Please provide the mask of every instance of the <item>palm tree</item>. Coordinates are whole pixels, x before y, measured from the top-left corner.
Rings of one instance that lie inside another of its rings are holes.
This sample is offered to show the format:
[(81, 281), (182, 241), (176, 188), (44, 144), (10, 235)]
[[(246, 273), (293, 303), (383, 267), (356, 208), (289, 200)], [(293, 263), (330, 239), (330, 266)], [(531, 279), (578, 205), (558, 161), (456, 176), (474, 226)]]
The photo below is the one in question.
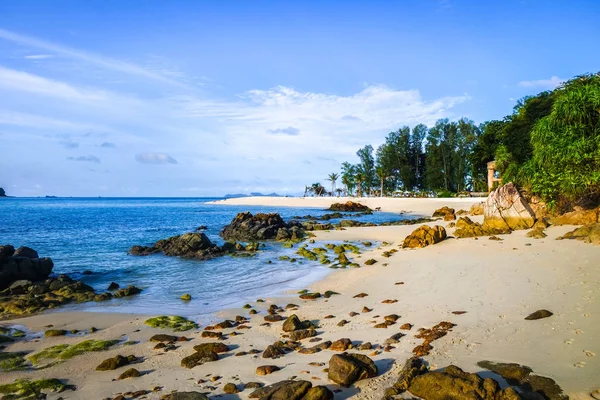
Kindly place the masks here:
[(341, 188), (337, 188), (336, 191), (338, 197), (340, 197), (343, 192), (344, 192)]
[(302, 197), (306, 197), (308, 193), (309, 194), (311, 191), (311, 187), (306, 185), (305, 184), (304, 196)]
[(355, 176), (356, 181), (357, 185), (357, 197), (362, 197), (362, 184), (365, 178), (365, 175), (361, 172), (357, 172)]
[(387, 175), (383, 167), (380, 166), (376, 167), (375, 172), (377, 176), (380, 180), (380, 197), (384, 197), (384, 182), (387, 177)]
[(344, 186), (344, 196), (351, 195), (354, 189), (355, 181), (356, 170), (356, 166), (353, 165), (345, 161), (342, 165), (342, 175), (341, 180)]
[(322, 196), (325, 192), (326, 191), (324, 187), (319, 183), (315, 183), (311, 185), (311, 190), (317, 197)]
[(331, 192), (333, 197), (333, 193), (335, 192), (335, 186), (336, 182), (339, 177), (339, 174), (334, 173), (330, 173), (328, 176), (328, 178), (326, 180), (330, 181), (332, 184), (332, 190)]

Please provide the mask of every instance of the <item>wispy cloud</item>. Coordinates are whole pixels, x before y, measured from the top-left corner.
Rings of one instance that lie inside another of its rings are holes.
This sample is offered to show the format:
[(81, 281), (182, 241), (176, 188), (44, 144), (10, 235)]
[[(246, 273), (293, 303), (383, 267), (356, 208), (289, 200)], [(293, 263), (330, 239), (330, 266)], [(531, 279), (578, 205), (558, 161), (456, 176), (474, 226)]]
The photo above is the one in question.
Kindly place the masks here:
[(0, 29), (0, 38), (10, 41), (44, 50), (49, 52), (58, 54), (94, 64), (101, 67), (112, 70), (143, 77), (153, 80), (181, 87), (185, 87), (186, 85), (177, 80), (139, 66), (135, 64), (76, 49), (29, 36), (23, 35), (4, 29)]
[(69, 141), (65, 141), (61, 142), (61, 145), (67, 149), (74, 149), (79, 148), (79, 142)]
[(269, 133), (274, 134), (282, 134), (286, 135), (295, 136), (299, 134), (299, 129), (289, 126), (291, 127), (284, 128), (272, 129), (268, 130)]
[(524, 81), (519, 82), (519, 86), (524, 87), (530, 88), (553, 89), (565, 81), (565, 80), (560, 78), (556, 76), (552, 76), (551, 78), (547, 79)]
[(68, 157), (67, 156), (67, 160), (71, 161), (82, 162), (99, 163), (101, 162), (99, 158), (93, 155), (89, 155), (89, 156)]
[(135, 158), (137, 162), (144, 164), (177, 164), (177, 161), (172, 157), (164, 153), (141, 153), (137, 154)]
[(36, 60), (49, 59), (54, 57), (53, 55), (47, 54), (35, 54), (33, 55), (28, 55), (24, 56), (25, 59)]
[(108, 148), (112, 149), (116, 148), (116, 147), (115, 143), (109, 142), (104, 142), (99, 146), (103, 148)]

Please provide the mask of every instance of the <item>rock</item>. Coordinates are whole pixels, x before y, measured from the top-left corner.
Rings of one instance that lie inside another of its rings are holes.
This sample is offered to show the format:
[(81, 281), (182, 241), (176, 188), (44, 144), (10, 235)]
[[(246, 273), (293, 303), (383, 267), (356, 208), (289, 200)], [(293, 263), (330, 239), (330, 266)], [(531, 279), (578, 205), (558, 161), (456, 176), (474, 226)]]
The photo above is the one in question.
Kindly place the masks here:
[(444, 219), (444, 221), (451, 221), (456, 219), (455, 210), (455, 209), (447, 207), (448, 206), (443, 206), (443, 207), (435, 211), (432, 216), (433, 218), (440, 217)]
[(193, 232), (171, 237), (157, 241), (152, 247), (140, 246), (133, 246), (129, 252), (132, 255), (144, 256), (161, 252), (165, 255), (199, 259), (208, 259), (224, 255), (232, 250), (232, 244), (226, 244), (222, 247), (212, 243), (208, 237), (203, 232)]
[(547, 237), (547, 236), (544, 231), (545, 230), (535, 227), (525, 235), (528, 237), (536, 239), (542, 239)]
[(197, 345), (193, 346), (194, 351), (198, 352), (202, 352), (209, 351), (217, 353), (225, 353), (229, 351), (229, 346), (223, 343), (219, 342), (214, 342), (210, 343), (204, 343)]
[(481, 203), (476, 203), (471, 206), (469, 213), (469, 215), (473, 216), (482, 215), (484, 214), (484, 202), (479, 202)]
[(373, 347), (371, 343), (372, 342), (367, 342), (363, 343), (358, 346), (358, 350), (371, 350)]
[(111, 282), (108, 287), (107, 290), (112, 291), (116, 290), (120, 288), (120, 286), (119, 284), (115, 282)]
[(534, 312), (526, 317), (525, 320), (536, 320), (540, 319), (547, 318), (553, 315), (553, 313), (547, 310), (543, 309)]
[(409, 388), (410, 384), (415, 377), (428, 372), (428, 369), (423, 359), (416, 357), (410, 357), (405, 363), (399, 374), (398, 378), (392, 387), (386, 390), (384, 400), (387, 400), (389, 396), (395, 396), (403, 393)]
[(411, 330), (413, 325), (409, 323), (404, 323), (406, 324), (401, 325), (399, 329), (404, 330)]
[(305, 293), (298, 296), (301, 298), (299, 299), (314, 300), (321, 297), (321, 294), (319, 293)]
[(333, 400), (334, 396), (333, 392), (324, 386), (316, 386), (309, 389), (307, 393), (302, 398), (302, 400)]
[(301, 224), (293, 222), (288, 224), (284, 222), (280, 215), (276, 213), (264, 214), (266, 213), (257, 213), (255, 216), (248, 212), (238, 213), (230, 223), (224, 227), (220, 234), (223, 239), (230, 241), (255, 242), (261, 240), (270, 240), (279, 238), (279, 240), (297, 240), (303, 237), (303, 233), (301, 229)]
[(590, 396), (597, 400), (600, 400), (600, 389), (594, 389), (590, 394)]
[(563, 393), (562, 389), (553, 379), (546, 377), (534, 374), (530, 367), (512, 363), (499, 363), (488, 361), (481, 361), (476, 364), (481, 367), (489, 370), (501, 376), (511, 385), (518, 387), (524, 394), (524, 398), (539, 398), (540, 396), (544, 399), (553, 400), (566, 400), (570, 397)]
[(39, 258), (39, 257), (38, 253), (34, 250), (30, 248), (25, 246), (20, 247), (14, 251), (13, 257), (22, 257), (31, 259), (35, 259)]
[(278, 347), (271, 345), (269, 345), (265, 350), (262, 355), (262, 358), (268, 358), (275, 359), (285, 355), (284, 351)]
[(259, 382), (249, 382), (245, 385), (244, 389), (256, 389), (261, 388), (265, 385)]
[(550, 220), (552, 224), (556, 226), (565, 225), (587, 225), (595, 223), (600, 221), (600, 208), (590, 209), (584, 209), (580, 207), (575, 207), (575, 210), (555, 217)]
[(190, 369), (208, 362), (216, 361), (219, 357), (217, 353), (209, 350), (204, 351), (195, 353), (182, 359), (181, 362), (181, 366)]
[(126, 288), (117, 290), (114, 294), (113, 296), (117, 298), (127, 297), (131, 296), (136, 295), (142, 292), (142, 289), (137, 288), (136, 286), (131, 285), (127, 287)]
[(402, 248), (420, 248), (425, 247), (429, 245), (435, 244), (440, 242), (446, 238), (446, 231), (444, 227), (438, 225), (431, 227), (425, 225), (418, 228), (409, 235), (405, 239), (403, 243)]
[(362, 354), (350, 353), (345, 353), (332, 356), (329, 362), (328, 374), (328, 378), (334, 382), (340, 384), (341, 386), (348, 387), (358, 380), (370, 378), (377, 376), (378, 370), (374, 362), (368, 357)]
[(556, 239), (575, 239), (584, 241), (586, 243), (590, 243), (600, 245), (600, 222), (580, 227), (572, 231), (567, 233), (561, 237)]
[(311, 382), (300, 380), (286, 380), (259, 389), (253, 392), (249, 396), (249, 398), (257, 398), (261, 400), (300, 400), (304, 398), (304, 396), (312, 386)]
[(509, 230), (527, 229), (531, 228), (534, 224), (536, 220), (535, 214), (525, 199), (520, 193), (514, 184), (511, 182), (500, 187), (491, 193), (486, 200), (484, 206), (484, 225), (491, 229)]
[(370, 208), (359, 203), (349, 201), (345, 203), (335, 203), (331, 205), (328, 209), (328, 211), (351, 212), (359, 212), (372, 211)]
[(234, 394), (239, 393), (239, 389), (237, 387), (234, 383), (228, 383), (224, 385), (223, 389), (224, 393), (229, 394)]
[(278, 314), (270, 314), (266, 316), (265, 315), (264, 320), (267, 322), (276, 322), (281, 321), (285, 319), (284, 317)]
[(488, 400), (520, 400), (521, 398), (517, 392), (512, 388), (508, 388), (504, 390), (500, 389), (499, 383), (490, 378), (483, 379), (476, 374), (470, 374), (465, 372), (456, 366), (451, 365), (439, 371), (429, 372), (415, 376), (410, 382), (408, 389), (410, 393), (425, 400), (475, 399)]
[(352, 343), (350, 339), (346, 338), (342, 338), (332, 343), (330, 347), (329, 346), (329, 350), (336, 351), (345, 351), (351, 348), (352, 348)]
[(302, 321), (298, 318), (296, 314), (293, 314), (287, 318), (284, 322), (282, 327), (284, 332), (290, 332), (305, 329), (314, 328), (314, 325), (308, 320)]
[(176, 342), (179, 338), (180, 337), (172, 335), (164, 334), (155, 334), (157, 335), (153, 335), (150, 339), (151, 342)]
[(274, 365), (263, 365), (265, 366), (261, 366), (257, 367), (256, 371), (256, 375), (262, 376), (272, 374), (272, 373), (280, 370), (280, 368)]
[(97, 371), (101, 371), (114, 370), (123, 366), (125, 366), (137, 360), (136, 356), (131, 355), (126, 357), (119, 355), (105, 360), (95, 368)]
[(323, 293), (323, 297), (327, 299), (334, 295), (339, 295), (340, 293), (334, 291), (328, 290)]
[(384, 344), (387, 345), (399, 343), (399, 340), (404, 336), (406, 336), (402, 333), (396, 333), (384, 341)]
[(456, 223), (456, 229), (454, 232), (454, 236), (458, 238), (464, 238), (484, 236), (489, 236), (493, 235), (510, 233), (510, 229), (506, 228), (493, 228), (489, 226), (480, 224), (473, 221), (470, 218), (465, 216), (460, 218)]
[(305, 329), (294, 331), (290, 333), (290, 340), (295, 341), (296, 341), (316, 336), (317, 334), (316, 330), (312, 329)]
[(137, 369), (131, 368), (121, 374), (117, 379), (117, 380), (121, 380), (131, 378), (139, 377), (142, 375), (141, 374)]
[(364, 264), (369, 266), (375, 264), (377, 261), (374, 259), (370, 259), (366, 261), (365, 262)]
[(181, 296), (180, 297), (181, 300), (186, 301), (191, 301), (192, 298), (191, 295), (186, 293)]
[(197, 392), (174, 392), (162, 397), (161, 396), (161, 400), (211, 400), (207, 396), (201, 393)]
[(51, 337), (64, 336), (68, 333), (67, 332), (66, 330), (61, 330), (51, 329), (45, 331), (44, 334), (45, 337)]

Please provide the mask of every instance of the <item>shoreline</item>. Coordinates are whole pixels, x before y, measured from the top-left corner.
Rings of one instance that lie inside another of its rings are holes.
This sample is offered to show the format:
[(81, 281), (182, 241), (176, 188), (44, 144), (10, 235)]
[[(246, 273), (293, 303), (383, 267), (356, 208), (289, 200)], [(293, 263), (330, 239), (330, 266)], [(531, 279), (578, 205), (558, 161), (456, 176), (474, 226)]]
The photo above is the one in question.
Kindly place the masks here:
[[(484, 237), (477, 239), (448, 239), (438, 244), (417, 250), (398, 249), (398, 244), (418, 226), (354, 227), (342, 231), (316, 232), (314, 247), (332, 241), (365, 240), (394, 242), (389, 246), (371, 249), (354, 258), (362, 267), (333, 271), (309, 286), (312, 292), (331, 290), (341, 293), (328, 299), (300, 300), (294, 293), (265, 299), (265, 303), (250, 302), (259, 314), (252, 316), (249, 330), (226, 329), (224, 333), (244, 333), (223, 341), (236, 348), (229, 354), (254, 348), (262, 350), (281, 338), (281, 323), (261, 327), (266, 310), (272, 303), (283, 307), (288, 302), (299, 305), (298, 317), (319, 322), (319, 338), (333, 341), (347, 337), (355, 343), (366, 342), (381, 344), (405, 322), (415, 325), (391, 351), (372, 356), (380, 370), (378, 377), (360, 382), (336, 395), (335, 399), (378, 399), (396, 378), (400, 367), (411, 354), (412, 348), (423, 341), (413, 338), (418, 327), (429, 327), (442, 321), (454, 322), (456, 326), (447, 336), (433, 343), (434, 349), (426, 359), (434, 368), (454, 364), (469, 372), (483, 372), (475, 363), (484, 360), (520, 363), (531, 367), (535, 373), (552, 378), (573, 398), (591, 399), (588, 393), (600, 385), (596, 378), (600, 373), (597, 338), (600, 332), (597, 320), (600, 310), (597, 300), (600, 274), (595, 261), (600, 258), (600, 247), (576, 241), (554, 242), (555, 237), (572, 230), (573, 226), (549, 227), (546, 239), (536, 240), (525, 237), (526, 230), (500, 236), (503, 241), (491, 241)], [(47, 369), (28, 372), (2, 372), (0, 384), (8, 383), (19, 377), (69, 378), (69, 383), (77, 385), (79, 390), (60, 394), (66, 398), (112, 398), (116, 393), (162, 386), (165, 390), (148, 396), (155, 399), (172, 390), (205, 392), (207, 386), (217, 387), (210, 395), (222, 394), (222, 400), (246, 398), (252, 391), (246, 390), (237, 395), (223, 395), (224, 383), (256, 381), (271, 384), (294, 376), (336, 389), (322, 369), (309, 366), (309, 362), (327, 363), (334, 352), (326, 350), (310, 355), (293, 352), (275, 360), (249, 356), (229, 357), (188, 370), (179, 366), (180, 359), (193, 353), (192, 346), (209, 340), (199, 338), (203, 329), (179, 333), (193, 339), (172, 352), (158, 353), (148, 339), (152, 334), (172, 332), (144, 326), (145, 315), (60, 311), (6, 321), (2, 325), (21, 324), (41, 330), (50, 323), (57, 329), (86, 329), (94, 325), (101, 330), (84, 338), (109, 339), (124, 337), (141, 343), (97, 353), (88, 353)], [(427, 200), (407, 211), (431, 215), (434, 209), (446, 205), (459, 209), (482, 199), (370, 199), (370, 203), (388, 212), (397, 212), (410, 204)], [(144, 362), (133, 367), (150, 372), (139, 378), (112, 382), (124, 370), (98, 372), (93, 369), (103, 360), (118, 354), (144, 356)], [(9, 351), (36, 350), (57, 344), (80, 342), (82, 337), (41, 338), (38, 342), (19, 342), (10, 346)], [(381, 322), (383, 315), (400, 314), (398, 324), (385, 329), (374, 329), (372, 321)], [(538, 321), (524, 321), (526, 315), (542, 307), (551, 310), (554, 316)], [(282, 371), (265, 376), (255, 376), (256, 366), (268, 364), (283, 366)], [(219, 319), (249, 314), (240, 304), (238, 308), (230, 308), (215, 313)], [(219, 203), (263, 202), (273, 198), (256, 197), (225, 200)], [(223, 377), (216, 382), (195, 383), (209, 373)], [(336, 198), (322, 198), (311, 202), (316, 208)], [(382, 257), (382, 252), (392, 248), (400, 250), (389, 258)], [(365, 267), (364, 261), (372, 257), (377, 264)], [(343, 327), (336, 326), (341, 319), (351, 321)], [(360, 292), (368, 293), (366, 298), (353, 298)], [(393, 304), (381, 304), (386, 299), (399, 300)], [(448, 226), (446, 221), (425, 224)], [(374, 309), (367, 313), (360, 312), (364, 306)], [(463, 315), (452, 315), (457, 310), (468, 311)], [(352, 200), (369, 205), (365, 198)], [(336, 315), (334, 319), (323, 319), (328, 314)], [(483, 217), (470, 217), (477, 222)], [(359, 312), (351, 318), (349, 312)]]

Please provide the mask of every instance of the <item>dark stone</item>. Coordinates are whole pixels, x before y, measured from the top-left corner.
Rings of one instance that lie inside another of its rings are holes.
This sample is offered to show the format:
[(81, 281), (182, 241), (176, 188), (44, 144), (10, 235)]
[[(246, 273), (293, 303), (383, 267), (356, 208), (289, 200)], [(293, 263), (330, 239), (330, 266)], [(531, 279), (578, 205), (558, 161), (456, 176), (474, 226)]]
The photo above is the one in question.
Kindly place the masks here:
[(120, 288), (120, 286), (119, 284), (115, 282), (110, 282), (112, 283), (108, 286), (107, 290), (112, 291), (116, 290)]
[(141, 293), (142, 289), (140, 289), (135, 286), (132, 285), (127, 287), (126, 288), (117, 290), (114, 294), (114, 297), (119, 298), (132, 296)]
[(313, 383), (301, 380), (286, 380), (259, 389), (253, 392), (249, 396), (249, 398), (257, 398), (261, 400), (302, 400), (311, 388)]
[(117, 380), (121, 380), (130, 378), (139, 377), (141, 376), (141, 373), (137, 370), (133, 368), (131, 368), (127, 370), (118, 377)]
[(220, 233), (221, 237), (228, 241), (254, 242), (262, 240), (267, 240), (276, 239), (285, 240), (289, 239), (293, 240), (302, 238), (301, 224), (292, 222), (288, 224), (283, 220), (279, 214), (273, 213), (267, 214), (258, 212), (255, 216), (248, 212), (244, 212), (236, 215), (229, 225), (225, 226)]
[(225, 344), (220, 342), (214, 342), (212, 343), (204, 343), (197, 345), (193, 347), (196, 352), (213, 351), (211, 352), (220, 353), (224, 353), (229, 351), (229, 347)]
[(314, 325), (308, 320), (302, 321), (298, 318), (296, 314), (293, 314), (287, 318), (284, 322), (282, 327), (284, 332), (290, 332), (305, 329), (314, 328)]
[(161, 399), (166, 400), (211, 400), (207, 396), (201, 393), (197, 392), (174, 392), (162, 397), (161, 398)]
[(136, 356), (131, 355), (126, 357), (119, 355), (105, 360), (101, 364), (96, 367), (96, 371), (101, 371), (114, 370), (123, 366), (125, 366), (137, 360)]
[(359, 212), (372, 211), (370, 208), (359, 203), (349, 201), (345, 203), (335, 203), (331, 205), (328, 209), (328, 211), (351, 212)]
[(206, 350), (204, 351), (195, 353), (182, 359), (181, 362), (181, 366), (190, 369), (208, 362), (216, 361), (220, 357), (214, 351)]
[(525, 320), (536, 320), (540, 319), (547, 318), (553, 315), (553, 313), (547, 310), (542, 309), (534, 312), (526, 317)]
[(345, 353), (332, 356), (329, 362), (328, 374), (328, 378), (344, 387), (348, 387), (359, 380), (370, 378), (377, 376), (378, 370), (374, 362), (368, 357), (362, 354), (350, 353)]

